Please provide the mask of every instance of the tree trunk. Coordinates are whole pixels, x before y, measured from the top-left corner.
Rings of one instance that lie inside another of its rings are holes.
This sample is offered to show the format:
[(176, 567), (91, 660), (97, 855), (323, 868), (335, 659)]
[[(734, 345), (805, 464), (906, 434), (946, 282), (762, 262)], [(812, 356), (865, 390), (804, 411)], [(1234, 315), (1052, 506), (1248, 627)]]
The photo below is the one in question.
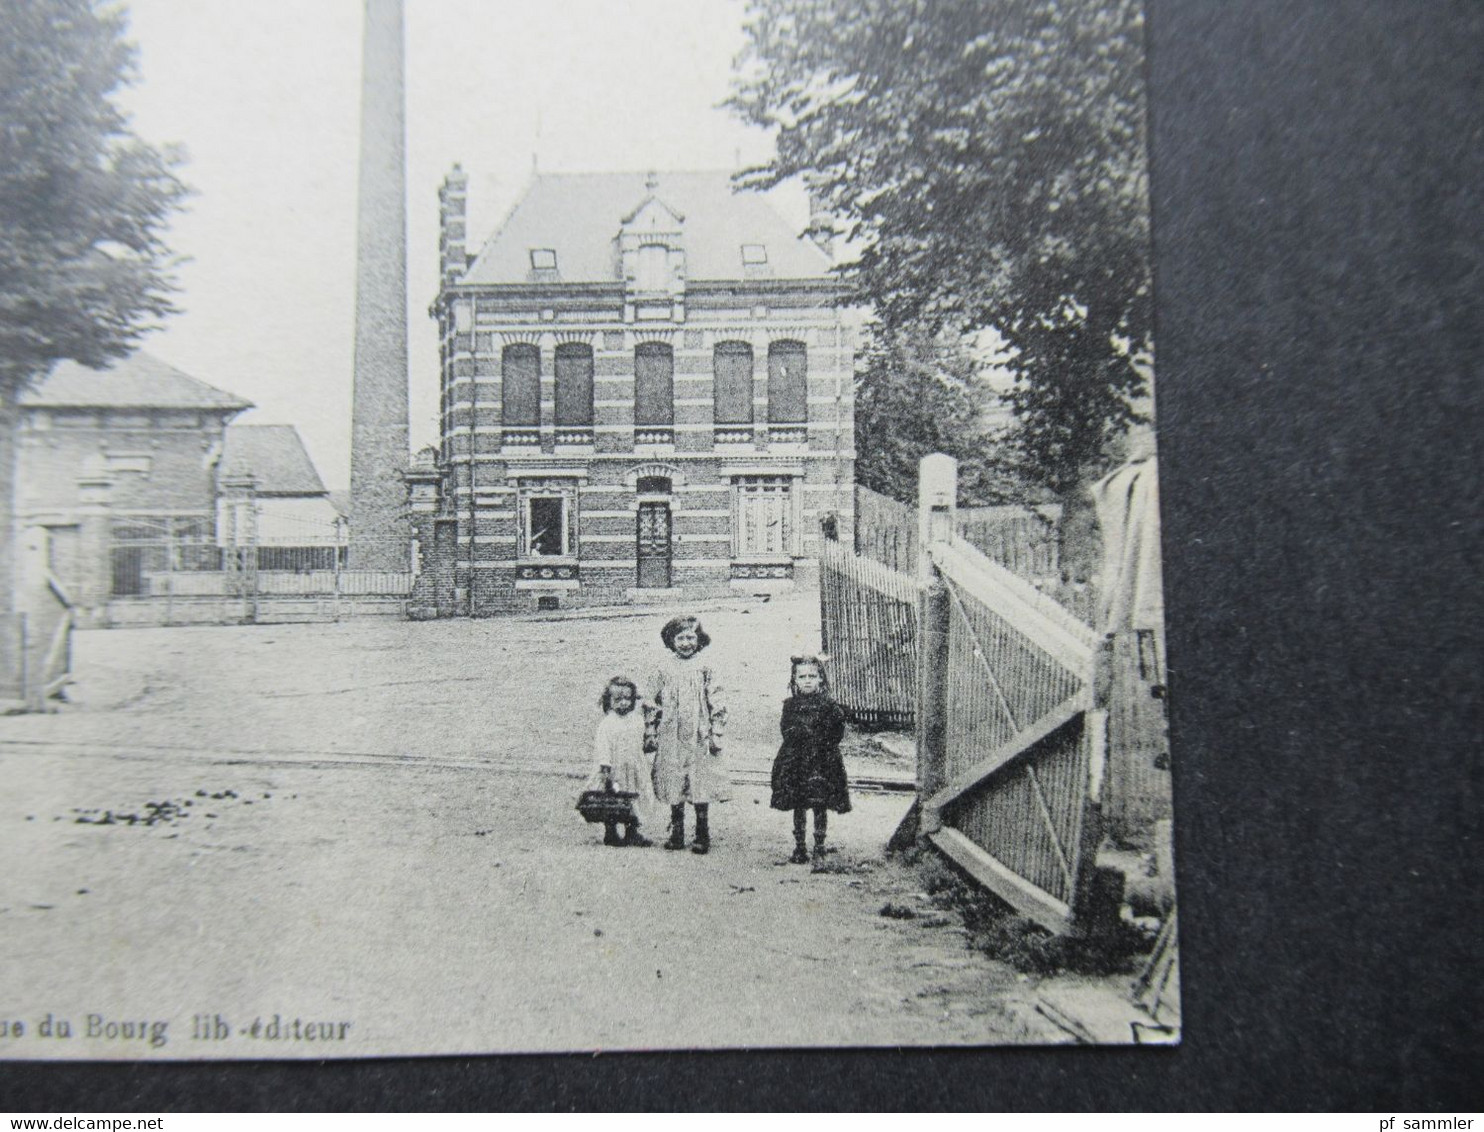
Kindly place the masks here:
[(18, 701), (24, 697), (23, 679), (24, 665), (16, 606), (15, 590), (17, 529), (15, 524), (17, 478), (16, 469), (18, 448), (17, 437), (19, 414), (13, 400), (0, 388), (0, 700)]
[(17, 475), (19, 411), (12, 397), (0, 390), (0, 614), (13, 612), (15, 608), (15, 547), (17, 532), (15, 525), (15, 497), (18, 486)]

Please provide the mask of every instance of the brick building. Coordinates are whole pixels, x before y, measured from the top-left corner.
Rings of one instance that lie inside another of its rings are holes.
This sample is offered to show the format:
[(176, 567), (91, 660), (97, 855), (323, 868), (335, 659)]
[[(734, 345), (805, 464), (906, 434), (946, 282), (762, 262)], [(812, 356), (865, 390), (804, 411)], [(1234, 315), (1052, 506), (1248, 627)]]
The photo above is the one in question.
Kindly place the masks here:
[(82, 608), (95, 610), (111, 596), (147, 593), (147, 573), (163, 545), (172, 545), (181, 567), (214, 568), (217, 467), (228, 422), (252, 405), (241, 398), (208, 385), (144, 353), (137, 353), (100, 372), (69, 362), (59, 363), (44, 382), (20, 396), (21, 419), (18, 437), (16, 520), (21, 527), (45, 527), (49, 534), (49, 567)]
[(415, 614), (449, 616), (744, 592), (774, 592), (811, 580), (822, 524), (850, 538), (853, 478), (853, 313), (843, 308), (827, 255), (756, 194), (733, 194), (727, 173), (541, 174), (477, 255), (466, 254), (466, 179), (456, 167), (440, 191), (442, 283), (433, 311), (442, 332), (441, 445), (415, 462), (408, 480), (424, 572), (414, 603)]

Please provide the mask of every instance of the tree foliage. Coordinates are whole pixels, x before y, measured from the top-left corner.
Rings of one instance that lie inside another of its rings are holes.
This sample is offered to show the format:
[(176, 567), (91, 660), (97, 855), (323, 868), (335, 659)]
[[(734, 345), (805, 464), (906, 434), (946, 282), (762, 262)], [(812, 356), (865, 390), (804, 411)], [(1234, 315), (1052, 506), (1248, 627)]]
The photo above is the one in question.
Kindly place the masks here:
[(9, 402), (24, 385), (44, 375), (56, 360), (71, 359), (96, 367), (126, 354), (154, 321), (172, 312), (172, 259), (163, 239), (164, 227), (188, 191), (175, 174), (178, 157), (137, 139), (113, 97), (133, 76), (134, 49), (123, 40), (124, 11), (85, 0), (0, 0), (0, 183), (0, 403)]
[(744, 175), (743, 182), (759, 189), (801, 175), (858, 255), (843, 271), (856, 299), (873, 307), (882, 335), (934, 339), (992, 328), (1005, 340), (1014, 381), (1009, 397), (1017, 418), (1011, 448), (1034, 479), (1057, 490), (1068, 490), (1098, 464), (1109, 442), (1136, 420), (1146, 381), (1140, 360), (1151, 349), (1147, 191), (1143, 143), (1142, 28), (1136, 0), (749, 0), (748, 36), (729, 104), (747, 121), (776, 131), (777, 159)]
[(941, 451), (959, 460), (959, 496), (967, 503), (1000, 503), (1018, 495), (1010, 471), (985, 442), (990, 427), (985, 414), (992, 395), (979, 376), (980, 364), (954, 336), (935, 339), (918, 330), (899, 332), (878, 326), (858, 361), (855, 410), (857, 436), (870, 438), (869, 449), (857, 455), (857, 480), (866, 487), (901, 501), (916, 500), (919, 463), (924, 454)]

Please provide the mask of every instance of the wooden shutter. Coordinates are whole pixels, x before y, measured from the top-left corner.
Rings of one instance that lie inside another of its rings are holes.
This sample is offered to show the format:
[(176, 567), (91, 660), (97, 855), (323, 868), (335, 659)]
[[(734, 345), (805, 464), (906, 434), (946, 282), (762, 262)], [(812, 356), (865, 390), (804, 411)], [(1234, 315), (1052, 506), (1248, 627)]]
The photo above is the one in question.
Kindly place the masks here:
[(540, 363), (538, 346), (530, 344), (513, 344), (505, 347), (502, 356), (502, 423), (507, 426), (540, 426)]
[(716, 424), (751, 424), (753, 420), (753, 354), (750, 346), (741, 342), (721, 342), (714, 349), (714, 418)]
[(807, 421), (807, 356), (804, 344), (796, 341), (781, 341), (770, 344), (768, 360), (768, 419), (770, 423), (802, 423)]
[(674, 424), (673, 389), (673, 352), (669, 345), (662, 343), (643, 343), (637, 346), (635, 353), (635, 423), (639, 426), (668, 426)]
[(555, 422), (557, 426), (590, 427), (593, 423), (593, 380), (594, 366), (591, 346), (579, 343), (567, 343), (556, 346), (555, 354)]

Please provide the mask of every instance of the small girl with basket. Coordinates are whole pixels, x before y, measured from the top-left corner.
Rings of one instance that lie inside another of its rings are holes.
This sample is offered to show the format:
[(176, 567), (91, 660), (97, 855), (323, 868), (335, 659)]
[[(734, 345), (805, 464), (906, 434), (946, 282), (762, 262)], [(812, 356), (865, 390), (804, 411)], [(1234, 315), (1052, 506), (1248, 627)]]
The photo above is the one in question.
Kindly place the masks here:
[(594, 770), (586, 782), (577, 807), (587, 821), (605, 825), (604, 845), (619, 847), (647, 847), (653, 843), (640, 833), (641, 822), (653, 812), (655, 804), (651, 780), (651, 758), (646, 752), (646, 716), (640, 706), (637, 685), (625, 676), (615, 676), (607, 683), (599, 701), (604, 713), (594, 739)]
[(840, 744), (844, 730), (844, 712), (831, 698), (821, 657), (797, 655), (791, 659), (790, 697), (783, 704), (781, 723), (783, 741), (773, 766), (771, 808), (793, 811), (794, 850), (790, 863), (809, 863), (810, 856), (806, 849), (807, 813), (812, 809), (814, 817), (814, 860), (824, 857), (828, 811), (850, 812), (851, 806)]

